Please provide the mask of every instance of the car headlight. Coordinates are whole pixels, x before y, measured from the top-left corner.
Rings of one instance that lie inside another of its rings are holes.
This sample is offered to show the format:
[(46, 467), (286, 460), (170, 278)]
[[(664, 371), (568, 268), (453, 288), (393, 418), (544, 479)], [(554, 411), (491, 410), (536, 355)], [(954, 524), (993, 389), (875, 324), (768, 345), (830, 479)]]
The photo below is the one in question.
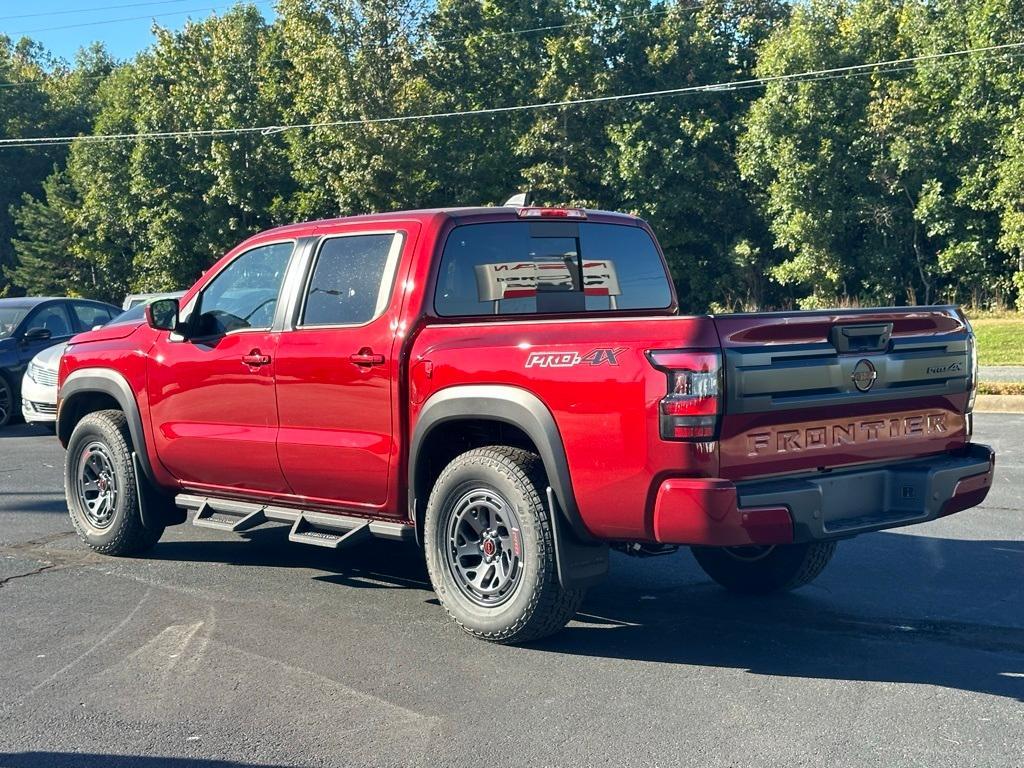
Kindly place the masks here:
[(29, 379), (38, 384), (39, 383), (38, 373), (39, 375), (39, 366), (34, 363), (35, 362), (30, 362), (27, 371), (27, 375)]

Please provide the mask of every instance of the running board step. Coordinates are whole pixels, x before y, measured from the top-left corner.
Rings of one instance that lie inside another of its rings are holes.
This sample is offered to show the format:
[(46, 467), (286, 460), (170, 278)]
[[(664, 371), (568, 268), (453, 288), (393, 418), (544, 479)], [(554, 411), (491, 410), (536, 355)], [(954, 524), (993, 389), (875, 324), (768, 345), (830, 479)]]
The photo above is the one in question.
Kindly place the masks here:
[(220, 507), (216, 508), (204, 500), (197, 510), (192, 525), (233, 532), (244, 532), (267, 522), (263, 507), (259, 507), (249, 511), (237, 511)]
[(415, 541), (415, 527), (406, 521), (371, 519), (359, 516), (314, 511), (296, 508), (183, 493), (175, 497), (175, 504), (184, 510), (194, 512), (193, 523), (198, 526), (234, 532), (242, 532), (267, 522), (282, 522), (292, 525), (289, 540), (337, 549), (363, 541), (370, 537), (409, 542)]
[(300, 513), (296, 519), (289, 533), (289, 541), (330, 548), (335, 550), (361, 542), (373, 536), (368, 521), (347, 531), (334, 530), (315, 526), (304, 514)]

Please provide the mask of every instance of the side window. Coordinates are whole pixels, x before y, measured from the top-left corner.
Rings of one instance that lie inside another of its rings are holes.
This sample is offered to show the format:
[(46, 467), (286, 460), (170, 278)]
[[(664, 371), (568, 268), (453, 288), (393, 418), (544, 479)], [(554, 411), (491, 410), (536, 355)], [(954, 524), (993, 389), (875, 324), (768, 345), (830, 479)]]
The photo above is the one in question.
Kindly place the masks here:
[(383, 313), (391, 293), (395, 270), (403, 239), (399, 233), (338, 236), (325, 240), (321, 245), (310, 278), (300, 321), (301, 326), (352, 325), (366, 323)]
[(195, 321), (194, 335), (201, 337), (223, 335), (232, 331), (248, 329), (269, 329), (272, 325), (280, 289), (289, 258), (294, 248), (294, 243), (288, 242), (255, 247), (237, 257), (215, 276), (203, 290), (197, 309), (199, 314)]
[(105, 307), (79, 302), (75, 302), (71, 305), (74, 314), (77, 319), (79, 327), (84, 330), (89, 330), (98, 325), (103, 325), (109, 322), (111, 318), (111, 314)]
[(73, 330), (67, 312), (61, 304), (53, 304), (39, 309), (31, 314), (25, 326), (26, 330), (40, 327), (50, 330), (50, 338), (60, 338), (72, 335)]

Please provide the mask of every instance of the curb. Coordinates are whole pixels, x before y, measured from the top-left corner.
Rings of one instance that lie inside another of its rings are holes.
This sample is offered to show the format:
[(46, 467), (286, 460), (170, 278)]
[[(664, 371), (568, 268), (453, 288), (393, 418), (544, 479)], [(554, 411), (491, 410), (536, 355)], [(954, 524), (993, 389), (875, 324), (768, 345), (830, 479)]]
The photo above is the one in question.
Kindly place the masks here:
[(974, 412), (989, 413), (1017, 413), (1024, 414), (1024, 395), (978, 395), (976, 398)]

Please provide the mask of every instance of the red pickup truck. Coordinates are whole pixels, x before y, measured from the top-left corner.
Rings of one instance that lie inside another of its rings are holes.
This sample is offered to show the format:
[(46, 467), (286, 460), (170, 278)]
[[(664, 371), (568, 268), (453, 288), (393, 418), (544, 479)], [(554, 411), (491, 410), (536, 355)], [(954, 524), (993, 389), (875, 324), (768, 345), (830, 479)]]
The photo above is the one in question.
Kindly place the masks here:
[(149, 304), (145, 318), (75, 336), (61, 362), (58, 436), (66, 448), (66, 494), (72, 521), (89, 547), (115, 556), (141, 553), (192, 510), (194, 524), (238, 532), (269, 522), (289, 522), (291, 541), (341, 549), (373, 537), (415, 541), (423, 549), (434, 588), (448, 613), (468, 632), (488, 640), (519, 643), (557, 631), (573, 616), (587, 587), (606, 574), (609, 548), (650, 556), (687, 544), (709, 576), (729, 589), (757, 593), (795, 588), (812, 580), (829, 561), (837, 542), (856, 534), (926, 521), (980, 504), (993, 481), (993, 450), (970, 441), (976, 370), (975, 340), (966, 318), (953, 306), (681, 317), (666, 263), (648, 224), (632, 216), (587, 210), (501, 207), (424, 210), (303, 223), (257, 234), (227, 254), (182, 297)]

